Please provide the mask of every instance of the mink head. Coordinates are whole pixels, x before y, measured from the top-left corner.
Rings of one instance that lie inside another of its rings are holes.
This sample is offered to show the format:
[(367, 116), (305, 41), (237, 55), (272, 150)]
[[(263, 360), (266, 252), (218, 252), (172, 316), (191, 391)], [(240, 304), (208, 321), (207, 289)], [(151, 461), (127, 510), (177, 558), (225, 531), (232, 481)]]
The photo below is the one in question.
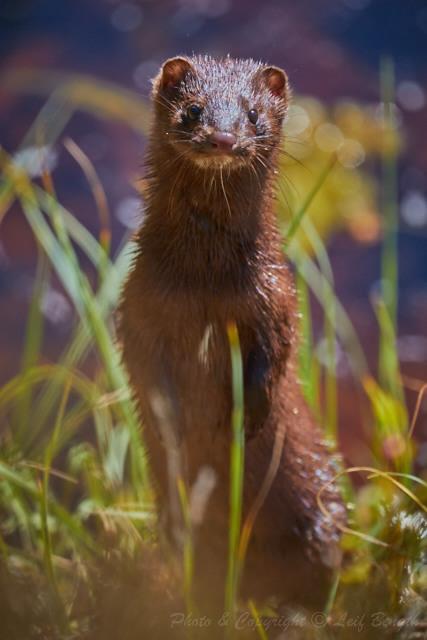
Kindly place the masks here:
[(265, 65), (249, 60), (238, 60), (230, 58), (217, 59), (201, 57), (181, 57), (166, 60), (154, 81), (153, 96), (156, 112), (156, 142), (160, 135), (171, 153), (176, 153), (184, 161), (190, 161), (203, 169), (213, 169), (225, 166), (231, 169), (258, 163), (268, 167), (268, 159), (281, 140), (282, 123), (286, 113), (288, 102), (288, 84), (286, 74), (279, 68)]

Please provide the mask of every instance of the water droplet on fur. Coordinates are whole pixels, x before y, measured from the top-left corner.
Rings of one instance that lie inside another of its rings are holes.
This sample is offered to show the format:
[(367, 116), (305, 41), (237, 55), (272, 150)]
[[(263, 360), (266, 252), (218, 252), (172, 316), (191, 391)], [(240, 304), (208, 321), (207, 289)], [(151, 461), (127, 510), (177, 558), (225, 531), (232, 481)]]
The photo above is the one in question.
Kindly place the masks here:
[(310, 501), (306, 498), (303, 497), (301, 500), (302, 503), (307, 510), (311, 509), (311, 505)]
[(327, 482), (330, 478), (330, 476), (327, 470), (323, 469), (317, 469), (316, 471), (315, 469), (315, 474), (318, 479), (323, 482)]
[(335, 514), (342, 513), (343, 509), (343, 507), (341, 503), (332, 501), (333, 502), (328, 503), (327, 507), (328, 511), (332, 514)]

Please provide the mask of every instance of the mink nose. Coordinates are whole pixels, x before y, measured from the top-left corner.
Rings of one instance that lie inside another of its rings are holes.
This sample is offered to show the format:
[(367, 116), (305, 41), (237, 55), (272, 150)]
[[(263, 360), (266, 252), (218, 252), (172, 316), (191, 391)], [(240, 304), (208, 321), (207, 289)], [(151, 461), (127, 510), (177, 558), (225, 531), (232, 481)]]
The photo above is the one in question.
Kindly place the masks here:
[(219, 151), (228, 152), (232, 151), (233, 146), (236, 144), (237, 140), (236, 136), (231, 133), (218, 131), (213, 133), (210, 137), (210, 142), (213, 147)]

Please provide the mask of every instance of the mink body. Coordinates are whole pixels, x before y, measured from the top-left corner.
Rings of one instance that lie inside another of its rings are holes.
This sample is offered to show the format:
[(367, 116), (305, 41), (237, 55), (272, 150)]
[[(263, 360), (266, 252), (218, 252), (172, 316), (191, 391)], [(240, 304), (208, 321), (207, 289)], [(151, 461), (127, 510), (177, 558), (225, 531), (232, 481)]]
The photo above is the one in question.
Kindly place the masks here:
[(303, 399), (298, 379), (295, 290), (292, 275), (284, 259), (274, 213), (274, 178), (289, 97), (287, 77), (282, 70), (247, 60), (196, 57), (168, 59), (153, 84), (154, 120), (146, 161), (147, 181), (145, 217), (137, 239), (138, 251), (122, 295), (119, 332), (124, 358), (139, 407), (159, 501), (172, 531), (179, 517), (175, 476), (182, 474), (190, 491), (203, 468), (214, 471), (215, 486), (208, 494), (203, 516), (194, 526), (197, 570), (201, 584), (212, 593), (223, 593), (228, 545), (230, 432), (232, 403), (230, 352), (226, 329), (228, 322), (235, 322), (239, 333), (244, 372), (245, 428), (244, 519), (255, 502), (270, 467), (275, 446), (280, 458), (267, 495), (256, 518), (248, 550), (243, 579), (243, 593), (260, 598), (276, 595), (282, 602), (321, 606), (327, 597), (331, 576), (340, 563), (338, 523), (344, 523), (344, 506), (333, 482), (323, 493), (323, 500), (333, 519), (326, 518), (318, 508), (317, 493), (336, 473), (333, 459)]

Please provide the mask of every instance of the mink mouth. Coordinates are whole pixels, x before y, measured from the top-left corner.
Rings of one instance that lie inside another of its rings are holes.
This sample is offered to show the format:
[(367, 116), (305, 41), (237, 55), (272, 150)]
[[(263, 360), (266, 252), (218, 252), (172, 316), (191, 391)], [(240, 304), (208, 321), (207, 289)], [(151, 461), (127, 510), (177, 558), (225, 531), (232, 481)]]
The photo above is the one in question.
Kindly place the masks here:
[(247, 158), (231, 153), (210, 152), (200, 153), (195, 153), (191, 154), (191, 161), (199, 167), (207, 169), (219, 169), (226, 167), (230, 169), (239, 168), (248, 164)]
[(234, 168), (240, 168), (248, 164), (250, 159), (249, 155), (247, 151), (238, 147), (235, 149), (225, 150), (219, 149), (209, 145), (201, 147), (195, 146), (189, 155), (190, 160), (199, 167), (206, 168), (219, 168), (226, 167), (231, 169)]
[(235, 143), (231, 145), (220, 145), (208, 139), (185, 139), (178, 137), (169, 141), (179, 154), (183, 161), (188, 161), (200, 168), (207, 169), (221, 169), (225, 167), (229, 170), (240, 169), (251, 164), (253, 160), (253, 153), (252, 146), (249, 140), (240, 140), (236, 139)]

